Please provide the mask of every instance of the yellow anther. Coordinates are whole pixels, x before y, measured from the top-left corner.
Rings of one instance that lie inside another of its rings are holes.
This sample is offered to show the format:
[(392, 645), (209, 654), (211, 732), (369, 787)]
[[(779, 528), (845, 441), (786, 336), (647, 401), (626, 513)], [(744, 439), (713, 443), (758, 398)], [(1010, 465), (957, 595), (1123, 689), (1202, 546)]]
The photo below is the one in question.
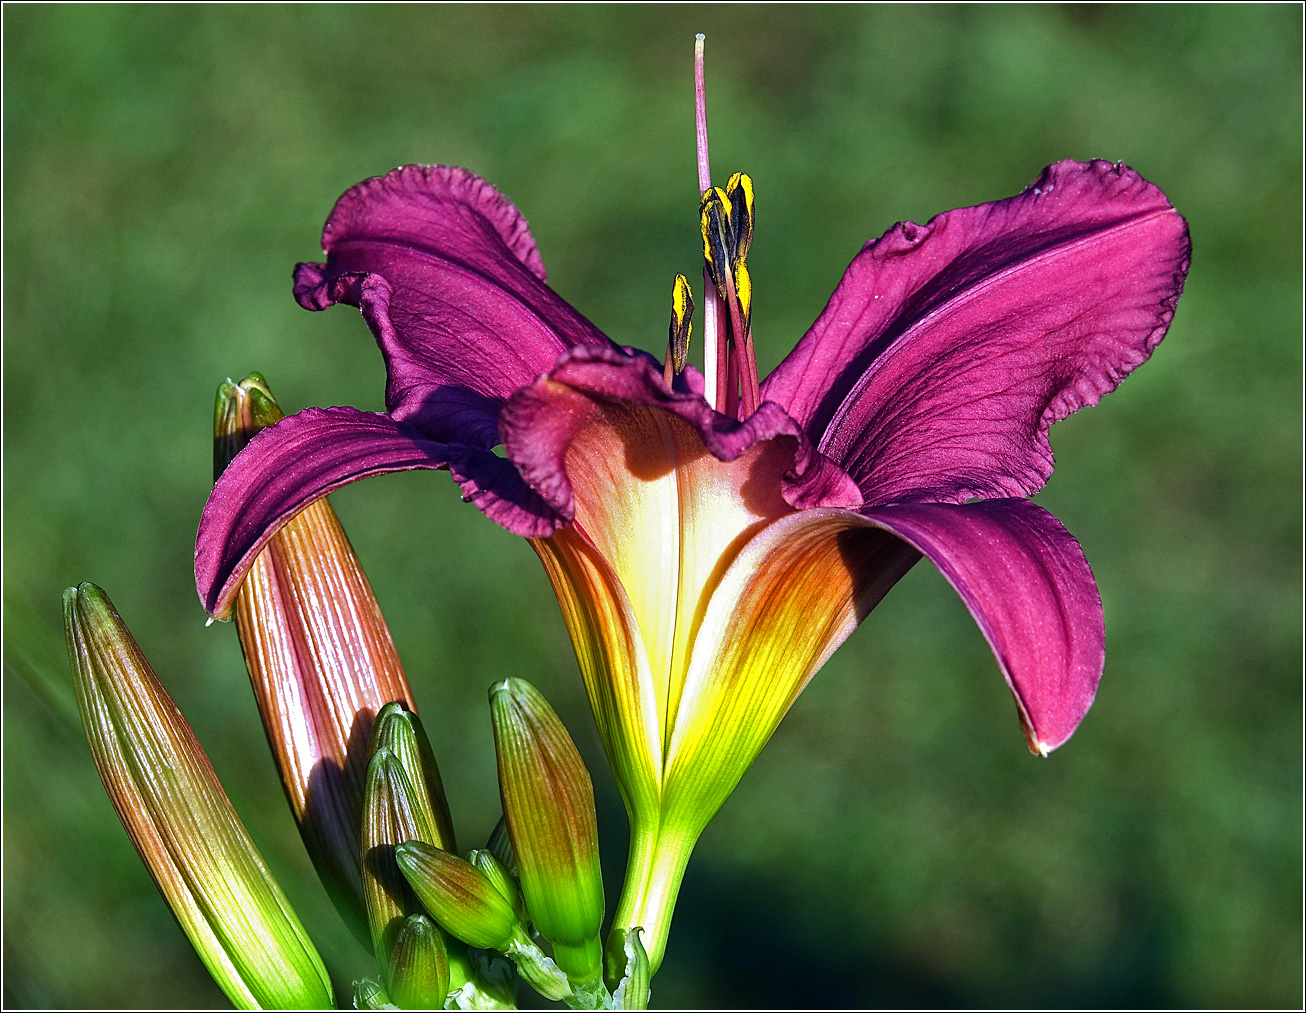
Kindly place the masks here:
[(731, 177), (725, 190), (726, 198), (729, 204), (733, 244), (732, 256), (740, 262), (746, 258), (751, 243), (754, 221), (754, 196), (752, 180), (746, 173), (736, 172)]
[(733, 276), (735, 293), (740, 305), (745, 331), (749, 328), (751, 312), (751, 279), (744, 260), (741, 255), (734, 263)]
[(686, 277), (677, 273), (673, 289), (673, 305), (669, 329), (668, 352), (668, 359), (675, 375), (683, 371), (687, 363), (688, 350), (692, 331), (692, 324), (691, 320), (694, 309), (694, 304), (689, 284)]
[(731, 206), (723, 190), (717, 186), (703, 192), (701, 203), (701, 226), (704, 244), (704, 255), (720, 294), (724, 300), (724, 276), (721, 272), (728, 268), (731, 259), (730, 252), (733, 243), (733, 236), (730, 218)]

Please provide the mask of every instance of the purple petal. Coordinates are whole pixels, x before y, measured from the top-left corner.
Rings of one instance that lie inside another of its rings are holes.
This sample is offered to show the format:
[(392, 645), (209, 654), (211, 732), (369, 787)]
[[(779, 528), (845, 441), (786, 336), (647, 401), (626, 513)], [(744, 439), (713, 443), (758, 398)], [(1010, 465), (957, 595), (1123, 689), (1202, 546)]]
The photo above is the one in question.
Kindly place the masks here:
[(505, 406), (499, 422), (505, 451), (532, 489), (568, 523), (574, 515), (574, 498), (566, 467), (566, 452), (576, 434), (610, 407), (623, 404), (658, 408), (684, 421), (700, 433), (705, 449), (721, 461), (732, 461), (756, 444), (775, 439), (790, 441), (793, 449), (793, 464), (780, 481), (785, 502), (798, 509), (820, 506), (858, 507), (862, 502), (861, 494), (847, 475), (814, 449), (796, 423), (776, 404), (764, 402), (753, 416), (741, 422), (713, 411), (698, 394), (668, 390), (654, 361), (643, 354), (631, 354), (612, 348), (578, 348), (563, 356), (549, 374), (516, 394)]
[(611, 346), (606, 337), (544, 284), (545, 273), (526, 223), (516, 208), (483, 179), (456, 167), (408, 166), (356, 185), (339, 199), (326, 224), (322, 238), (327, 264), (299, 264), (295, 274), (295, 298), (308, 309), (323, 309), (338, 301), (360, 307), (382, 350), (388, 367), (387, 405), (395, 419), (410, 422), (435, 439), (489, 447), (497, 442), (496, 416), (503, 399), (551, 367), (562, 351), (577, 345)]
[(1101, 602), (1093, 575), (1076, 540), (1047, 512), (1025, 500), (992, 500), (965, 504), (900, 504), (863, 510), (863, 517), (896, 535), (931, 559), (961, 596), (986, 637), (1013, 693), (1030, 748), (1042, 755), (1058, 747), (1071, 735), (1092, 703), (1104, 666), (1104, 629)]
[(1054, 466), (1046, 432), (1052, 423), (1096, 402), (1148, 357), (1168, 329), (1188, 266), (1190, 246), (1185, 223), (1159, 190), (1123, 165), (1066, 161), (1048, 167), (1032, 186), (1011, 199), (941, 214), (924, 226), (904, 222), (866, 246), (852, 263), (830, 302), (807, 335), (762, 386), (763, 396), (776, 401), (804, 426), (814, 443), (855, 478), (870, 504), (909, 500), (960, 502), (970, 498), (1024, 497), (1040, 489)]
[(311, 502), (357, 479), (400, 470), (450, 468), (466, 497), (508, 530), (529, 536), (550, 534), (557, 526), (556, 514), (527, 488), (511, 465), (491, 453), (431, 441), (414, 428), (383, 415), (344, 407), (305, 409), (260, 432), (221, 474), (202, 516), (197, 539), (195, 564), (198, 594), (211, 615), (225, 619), (248, 567), (277, 529)]

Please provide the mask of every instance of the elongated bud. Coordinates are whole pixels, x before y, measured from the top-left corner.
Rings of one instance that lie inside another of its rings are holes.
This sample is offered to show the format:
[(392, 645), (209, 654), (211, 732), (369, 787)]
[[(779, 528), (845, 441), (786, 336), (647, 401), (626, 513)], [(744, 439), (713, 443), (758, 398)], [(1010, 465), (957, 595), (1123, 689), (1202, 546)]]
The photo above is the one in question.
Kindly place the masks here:
[(391, 702), (381, 709), (373, 726), (369, 752), (373, 754), (381, 749), (389, 749), (403, 769), (413, 790), (411, 801), (420, 824), (429, 827), (434, 845), (450, 851), (456, 847), (451, 819), (441, 779), (430, 744), (419, 717), (400, 702)]
[(424, 906), (439, 924), (456, 937), (477, 948), (504, 950), (521, 931), (517, 914), (508, 898), (474, 865), (456, 855), (417, 841), (408, 841), (396, 848), (396, 858), (400, 869)]
[(439, 929), (424, 915), (417, 914), (408, 916), (397, 934), (390, 962), (388, 992), (391, 1001), (401, 1009), (441, 1009), (449, 990), (449, 967), (445, 939)]
[[(236, 624), (261, 717), (292, 810), (310, 857), (334, 902), (357, 933), (366, 938), (366, 917), (359, 861), (362, 802), (368, 738), (374, 717), (387, 702), (400, 701), (414, 711), (409, 687), (389, 633), (370, 586), (327, 499), (310, 504), (279, 531), (255, 561), (239, 592), (235, 608)], [(215, 470), (220, 471), (259, 430), (283, 416), (263, 377), (254, 372), (238, 383), (224, 382), (217, 391), (214, 438)]]
[(397, 864), (395, 847), (407, 841), (418, 840), (432, 845), (434, 834), (401, 763), (389, 749), (381, 748), (373, 754), (368, 767), (362, 829), (362, 850), (363, 884), (373, 948), (384, 981), (389, 981), (389, 966), (398, 932), (409, 915), (420, 913), (420, 906)]
[(525, 906), (516, 877), (488, 850), (476, 849), (468, 853), (468, 861), (480, 871), (494, 886), (513, 908), (520, 918), (525, 914)]
[(556, 963), (575, 981), (585, 982), (601, 973), (601, 951), (598, 938), (604, 907), (592, 782), (568, 733), (541, 694), (523, 679), (508, 679), (492, 687), (490, 695), (501, 796), (509, 833), (517, 858), (522, 890), (534, 925), (553, 945)]
[(156, 677), (107, 596), (92, 584), (66, 590), (63, 599), (68, 646), (80, 713), (100, 776), (123, 824), (164, 897), (214, 979), (237, 1008), (321, 1009), (333, 1004), (330, 980), (316, 949), (239, 820), (193, 732)]

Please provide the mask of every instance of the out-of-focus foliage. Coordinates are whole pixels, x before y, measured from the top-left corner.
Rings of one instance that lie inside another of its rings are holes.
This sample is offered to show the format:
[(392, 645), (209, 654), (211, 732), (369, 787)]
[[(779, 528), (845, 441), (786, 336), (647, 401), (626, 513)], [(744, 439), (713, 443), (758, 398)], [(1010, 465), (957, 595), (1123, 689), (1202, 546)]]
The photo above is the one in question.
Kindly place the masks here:
[[(465, 165), (493, 180), (529, 217), (555, 286), (619, 342), (663, 350), (673, 273), (698, 275), (690, 63), (693, 32), (707, 32), (710, 128), (716, 175), (747, 169), (758, 189), (753, 316), (762, 368), (771, 369), (820, 309), (857, 246), (897, 221), (1013, 194), (1059, 157), (1123, 159), (1161, 187), (1192, 224), (1194, 263), (1173, 329), (1152, 360), (1101, 405), (1055, 428), (1058, 471), (1040, 499), (1083, 543), (1105, 599), (1109, 660), (1098, 701), (1076, 737), (1046, 762), (1027, 755), (1002, 678), (966, 611), (933, 568), (917, 567), (814, 681), (703, 839), (687, 878), (655, 1005), (1293, 1006), (1301, 1001), (1301, 191), (1301, 10), (1292, 6), (846, 7), (8, 7), (4, 13), (4, 999), (6, 1006), (204, 1006), (222, 1003), (117, 824), (77, 725), (60, 627), (59, 591), (84, 579), (104, 585), (203, 742), (225, 786), (340, 983), (367, 972), (368, 957), (338, 921), (303, 852), (269, 760), (232, 628), (206, 628), (190, 576), (194, 529), (210, 483), (210, 407), (217, 382), (261, 369), (288, 410), (314, 404), (381, 408), (383, 366), (361, 319), (346, 308), (310, 315), (290, 299), (291, 265), (318, 256), (318, 231), (335, 197), (350, 184), (411, 160)], [(607, 876), (622, 868), (624, 820), (594, 732), (557, 607), (531, 550), (462, 504), (447, 477), (425, 473), (375, 479), (332, 497), (384, 607), (434, 743), (462, 841), (477, 845), (499, 816), (485, 687), (511, 674), (536, 682), (566, 720), (596, 778)]]

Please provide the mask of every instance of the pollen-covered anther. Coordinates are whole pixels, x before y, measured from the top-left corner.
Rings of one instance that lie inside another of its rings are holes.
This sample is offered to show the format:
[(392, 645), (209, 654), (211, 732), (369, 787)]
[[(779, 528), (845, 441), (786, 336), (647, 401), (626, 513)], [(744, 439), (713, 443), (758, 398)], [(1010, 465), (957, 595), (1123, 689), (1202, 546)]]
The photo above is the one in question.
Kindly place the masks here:
[(752, 179), (747, 173), (736, 172), (730, 178), (725, 189), (726, 198), (729, 204), (733, 246), (732, 259), (740, 263), (746, 258), (751, 242), (754, 224), (754, 197)]
[(664, 379), (669, 387), (673, 378), (686, 368), (690, 341), (692, 334), (692, 315), (695, 308), (689, 284), (685, 276), (677, 274), (674, 282), (672, 302), (672, 312), (669, 327), (668, 347), (664, 369)]
[(733, 258), (734, 242), (733, 226), (731, 220), (731, 206), (725, 192), (719, 187), (711, 187), (703, 192), (700, 206), (701, 228), (704, 245), (705, 262), (719, 297), (725, 302), (727, 296), (727, 278)]

